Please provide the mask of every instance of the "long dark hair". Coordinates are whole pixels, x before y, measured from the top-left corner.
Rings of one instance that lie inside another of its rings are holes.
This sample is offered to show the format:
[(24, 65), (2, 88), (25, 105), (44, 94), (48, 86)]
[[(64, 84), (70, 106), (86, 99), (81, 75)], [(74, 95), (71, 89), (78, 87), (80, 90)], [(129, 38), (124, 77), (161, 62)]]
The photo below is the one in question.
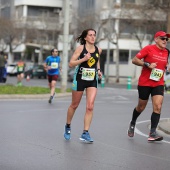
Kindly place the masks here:
[(77, 42), (80, 42), (81, 46), (82, 45), (86, 44), (86, 40), (84, 39), (87, 35), (89, 30), (90, 31), (94, 31), (96, 35), (96, 31), (93, 29), (90, 28), (85, 30), (80, 34), (82, 35), (79, 35), (76, 39)]

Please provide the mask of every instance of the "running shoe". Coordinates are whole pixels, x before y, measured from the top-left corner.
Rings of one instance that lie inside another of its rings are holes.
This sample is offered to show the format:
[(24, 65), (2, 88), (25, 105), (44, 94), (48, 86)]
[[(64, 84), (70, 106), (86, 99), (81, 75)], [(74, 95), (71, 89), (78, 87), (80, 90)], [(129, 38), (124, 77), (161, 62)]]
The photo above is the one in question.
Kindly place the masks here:
[(163, 140), (163, 137), (158, 135), (156, 132), (152, 132), (154, 133), (150, 133), (148, 139), (148, 141), (159, 141)]
[(83, 132), (80, 138), (79, 138), (81, 141), (89, 143), (93, 143), (93, 139), (91, 138), (89, 132)]
[(52, 101), (54, 98), (56, 93), (54, 92), (53, 96), (50, 96), (49, 103), (52, 103)]
[(54, 91), (53, 98), (54, 98), (56, 93)]
[(19, 83), (17, 83), (16, 85), (18, 88), (19, 84)]
[(23, 83), (19, 82), (18, 81), (17, 86), (22, 86), (22, 84)]
[(70, 140), (71, 136), (71, 128), (69, 128), (65, 126), (65, 130), (64, 137), (66, 140)]
[(128, 131), (128, 135), (129, 137), (133, 137), (134, 135), (135, 125), (133, 125), (130, 123)]
[(52, 103), (53, 96), (50, 96), (49, 101), (47, 102)]

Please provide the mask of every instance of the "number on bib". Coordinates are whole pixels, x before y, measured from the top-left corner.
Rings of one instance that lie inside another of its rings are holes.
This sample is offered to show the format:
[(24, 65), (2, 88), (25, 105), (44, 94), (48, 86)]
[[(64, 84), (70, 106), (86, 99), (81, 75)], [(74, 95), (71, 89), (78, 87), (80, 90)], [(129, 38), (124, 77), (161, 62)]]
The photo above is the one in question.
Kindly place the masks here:
[(161, 77), (162, 79), (163, 74), (163, 70), (159, 69), (153, 68), (150, 75), (150, 79), (156, 81), (160, 81)]
[(81, 79), (84, 80), (90, 81), (94, 80), (95, 74), (95, 69), (85, 68), (83, 68), (82, 71), (82, 75)]

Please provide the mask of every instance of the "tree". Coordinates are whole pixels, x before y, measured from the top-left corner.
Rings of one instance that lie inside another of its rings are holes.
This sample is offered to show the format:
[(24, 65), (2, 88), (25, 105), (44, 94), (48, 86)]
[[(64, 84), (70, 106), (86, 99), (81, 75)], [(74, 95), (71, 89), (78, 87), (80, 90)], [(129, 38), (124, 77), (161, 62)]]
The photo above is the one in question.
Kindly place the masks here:
[[(120, 18), (121, 16), (122, 20), (121, 27), (123, 24), (123, 28), (129, 28), (129, 33), (136, 38), (139, 44), (140, 49), (143, 48), (143, 42), (147, 40), (148, 40), (148, 44), (152, 44), (154, 37), (154, 33), (158, 31), (158, 30), (162, 30), (166, 31), (167, 29), (167, 13), (169, 10), (169, 2), (168, 0), (164, 0), (164, 4), (163, 2), (162, 4), (160, 0), (150, 0), (142, 4), (134, 4), (136, 5), (124, 3), (122, 6)], [(125, 31), (122, 28), (121, 32)]]
[[(44, 52), (46, 51), (50, 51), (52, 48), (57, 47), (58, 39), (58, 35), (60, 34), (61, 30), (59, 30), (60, 24), (58, 24), (59, 22), (58, 18), (49, 17), (42, 15), (44, 16), (37, 17), (37, 19), (35, 22), (34, 18), (30, 17), (27, 18), (27, 22), (25, 22), (22, 28), (24, 29), (24, 31), (25, 43), (30, 46), (34, 47), (34, 49), (38, 49), (39, 51), (38, 59), (38, 63), (42, 63), (44, 59), (47, 56), (43, 56)], [(20, 26), (21, 28), (21, 23)]]
[(17, 48), (17, 46), (19, 46), (22, 42), (20, 36), (21, 38), (21, 33), (22, 33), (21, 29), (16, 29), (15, 26), (15, 22), (11, 20), (3, 18), (0, 18), (0, 26), (1, 24), (0, 31), (0, 38), (2, 43), (3, 41), (3, 46), (1, 46), (2, 50), (3, 51), (7, 49), (8, 48), (9, 48), (8, 61), (9, 63), (13, 63), (14, 59), (13, 52), (13, 50)]
[(149, 3), (149, 8), (152, 8), (156, 10), (159, 9), (164, 11), (165, 14), (166, 12), (166, 19), (167, 25), (166, 26), (167, 32), (170, 32), (170, 1), (168, 0), (162, 0), (164, 1), (156, 0), (150, 0)]
[[(122, 33), (126, 30), (129, 34), (130, 33), (132, 38), (135, 37), (138, 42), (140, 49), (142, 49), (146, 43), (147, 42), (148, 44), (152, 44), (154, 39), (154, 34), (158, 31), (160, 30), (167, 31), (168, 26), (170, 30), (170, 23), (168, 23), (168, 19), (170, 6), (170, 2), (167, 0), (162, 1), (158, 0), (148, 0), (150, 1), (146, 1), (141, 4), (131, 4), (123, 3), (121, 11), (121, 17), (119, 18), (122, 18), (120, 28), (120, 33)], [(135, 65), (134, 74), (134, 78), (136, 78), (136, 67)]]

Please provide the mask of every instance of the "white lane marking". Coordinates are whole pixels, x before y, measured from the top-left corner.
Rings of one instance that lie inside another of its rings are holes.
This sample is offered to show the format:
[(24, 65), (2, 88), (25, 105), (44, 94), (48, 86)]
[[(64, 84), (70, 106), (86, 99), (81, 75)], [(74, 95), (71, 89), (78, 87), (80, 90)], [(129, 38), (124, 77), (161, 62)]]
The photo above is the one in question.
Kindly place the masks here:
[(119, 96), (112, 96), (106, 97), (102, 97), (103, 99), (116, 100), (116, 101), (119, 100), (127, 100), (129, 99), (123, 96), (117, 95)]
[[(135, 133), (137, 133), (139, 135), (146, 137), (147, 137), (149, 136), (145, 134), (140, 131), (139, 129), (135, 128)], [(151, 121), (149, 120), (144, 120), (146, 121), (142, 121), (135, 123), (138, 124), (145, 123)], [(165, 140), (161, 140), (165, 143), (166, 143), (170, 144), (170, 142)], [(161, 120), (168, 119), (166, 118), (161, 118), (163, 119), (159, 119)]]

